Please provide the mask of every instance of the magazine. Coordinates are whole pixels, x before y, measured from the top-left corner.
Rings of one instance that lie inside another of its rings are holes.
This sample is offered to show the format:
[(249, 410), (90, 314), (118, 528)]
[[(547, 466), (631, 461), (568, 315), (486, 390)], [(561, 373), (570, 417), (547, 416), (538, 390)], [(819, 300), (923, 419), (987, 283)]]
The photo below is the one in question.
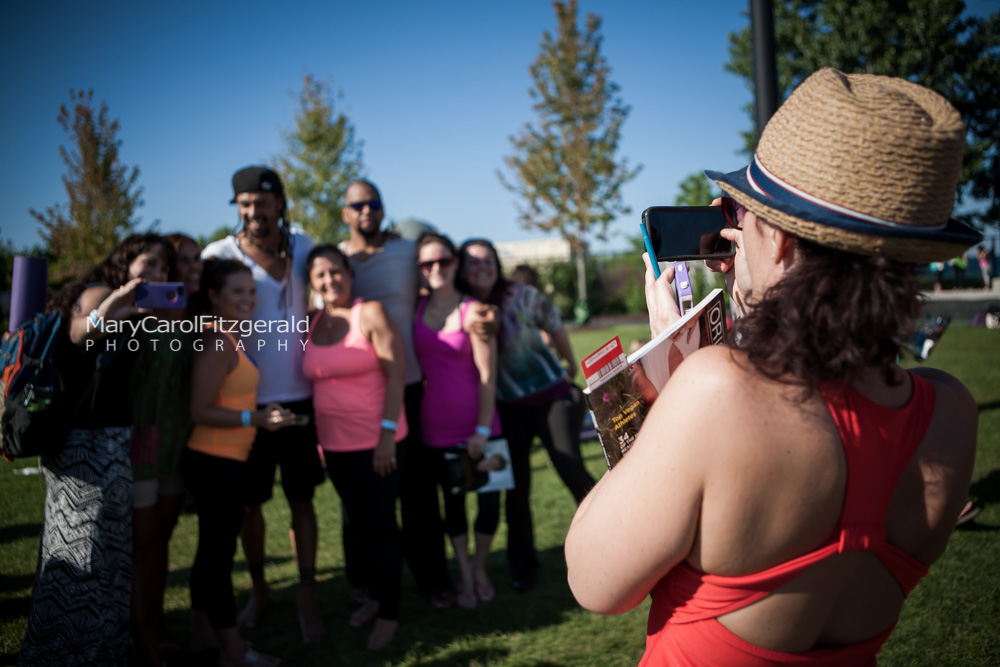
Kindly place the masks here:
[(723, 290), (715, 289), (672, 326), (626, 357), (618, 336), (581, 361), (588, 387), (584, 390), (609, 469), (621, 459), (632, 445), (652, 404), (680, 362), (700, 347), (724, 342), (727, 331)]
[(513, 474), (507, 440), (501, 437), (495, 437), (483, 444), (483, 458), (500, 457), (500, 470), (479, 471), (477, 467), (480, 460), (472, 460), (464, 446), (449, 448), (442, 452), (445, 464), (445, 490), (447, 494), (456, 495), (471, 491), (482, 493), (503, 490), (509, 490), (514, 488)]

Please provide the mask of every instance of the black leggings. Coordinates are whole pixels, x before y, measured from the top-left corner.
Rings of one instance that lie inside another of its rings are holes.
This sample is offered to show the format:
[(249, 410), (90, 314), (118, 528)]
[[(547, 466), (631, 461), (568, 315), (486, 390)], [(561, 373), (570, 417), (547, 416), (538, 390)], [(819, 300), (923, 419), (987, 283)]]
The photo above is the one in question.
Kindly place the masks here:
[(583, 407), (579, 394), (572, 391), (560, 399), (541, 405), (519, 405), (508, 403), (497, 403), (504, 433), (509, 443), (515, 488), (506, 494), (506, 517), (508, 525), (508, 563), (513, 578), (531, 578), (539, 565), (535, 549), (530, 501), (530, 447), (536, 435), (541, 439), (557, 472), (578, 504), (596, 483), (585, 468), (580, 451), (580, 423)]
[(349, 518), (344, 528), (352, 532), (350, 541), (352, 545), (351, 566), (367, 589), (371, 598), (379, 603), (378, 619), (397, 620), (398, 614), (402, 568), (402, 542), (396, 519), (396, 502), (400, 475), (399, 470), (405, 463), (405, 445), (397, 443), (396, 456), (400, 466), (394, 472), (382, 478), (373, 471), (373, 450), (350, 452), (324, 452), (327, 472), (334, 485)]
[(244, 515), (244, 497), (246, 474), (244, 462), (211, 455), (185, 448), (181, 458), (181, 473), (186, 486), (190, 489), (196, 502), (198, 518), (198, 540), (197, 551), (190, 575), (190, 589), (192, 610), (207, 613), (211, 627), (218, 629), (236, 627), (236, 610), (231, 578), (235, 550)]

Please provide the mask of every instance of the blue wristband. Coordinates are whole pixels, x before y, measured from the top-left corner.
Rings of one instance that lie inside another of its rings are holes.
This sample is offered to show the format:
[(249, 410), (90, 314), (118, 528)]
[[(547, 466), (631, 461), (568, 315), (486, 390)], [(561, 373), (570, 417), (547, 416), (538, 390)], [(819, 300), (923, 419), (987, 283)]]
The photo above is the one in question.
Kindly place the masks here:
[(251, 411), (247, 410), (243, 410), (241, 413), (241, 422), (243, 427), (251, 427)]
[(102, 332), (106, 331), (105, 330), (103, 319), (99, 317), (97, 309), (93, 309), (89, 314), (88, 321), (92, 328), (96, 329)]
[(383, 419), (381, 422), (381, 429), (392, 432), (396, 432), (398, 427), (397, 422), (389, 419)]
[(478, 424), (475, 430), (475, 434), (488, 438), (492, 434), (492, 430), (490, 427), (479, 425)]

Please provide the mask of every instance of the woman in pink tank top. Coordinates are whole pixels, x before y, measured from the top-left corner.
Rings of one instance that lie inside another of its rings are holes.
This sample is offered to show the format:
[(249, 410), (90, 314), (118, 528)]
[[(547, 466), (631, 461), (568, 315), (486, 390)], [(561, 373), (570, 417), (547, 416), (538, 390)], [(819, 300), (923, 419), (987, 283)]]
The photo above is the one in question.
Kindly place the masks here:
[(500, 501), (499, 491), (477, 494), (479, 512), (475, 524), (475, 558), (470, 560), (465, 490), (455, 493), (448, 488), (444, 455), (447, 450), (464, 450), (480, 470), (498, 469), (507, 463), (497, 457), (484, 457), (484, 445), (489, 438), (500, 434), (500, 424), (495, 402), (496, 376), (496, 340), (493, 336), (484, 340), (472, 333), (477, 302), (458, 291), (455, 285), (457, 258), (455, 246), (446, 236), (425, 233), (417, 241), (418, 265), (431, 294), (419, 302), (414, 323), (414, 345), (425, 379), (425, 388), (421, 410), (422, 440), (436, 457), (445, 504), (445, 526), (453, 546), (460, 572), (457, 603), (461, 608), (473, 608), (494, 598), (495, 590), (485, 569), (490, 547), (499, 522)]
[[(906, 596), (944, 550), (965, 501), (975, 455), (977, 407), (968, 390), (957, 379), (934, 369), (903, 370), (896, 362), (905, 336), (921, 308), (913, 266), (961, 254), (982, 235), (949, 218), (966, 135), (959, 114), (939, 95), (907, 81), (871, 75), (845, 75), (828, 67), (810, 76), (767, 123), (751, 166), (728, 174), (706, 172), (724, 191), (723, 205), (732, 226), (721, 233), (737, 245), (736, 257), (715, 262), (712, 268), (725, 272), (738, 313), (736, 345), (705, 347), (686, 359), (663, 387), (628, 455), (606, 474), (578, 508), (565, 543), (570, 587), (583, 607), (606, 614), (626, 612), (652, 594), (644, 665), (870, 665), (896, 624)], [(653, 336), (679, 317), (668, 269), (656, 280), (647, 257), (646, 291)]]
[(407, 427), (403, 406), (404, 380), (403, 350), (398, 331), (378, 301), (364, 301), (352, 295), (352, 270), (342, 251), (332, 244), (314, 247), (307, 259), (311, 288), (323, 299), (323, 310), (313, 315), (303, 361), (304, 375), (313, 382), (313, 400), (319, 443), (323, 451), (327, 471), (337, 491), (349, 520), (344, 522), (345, 543), (355, 547), (345, 551), (345, 558), (353, 559), (348, 569), (358, 571), (370, 598), (348, 619), (353, 628), (376, 621), (366, 647), (378, 651), (390, 643), (398, 629), (398, 612), (402, 566), (402, 544), (396, 520), (396, 502)]

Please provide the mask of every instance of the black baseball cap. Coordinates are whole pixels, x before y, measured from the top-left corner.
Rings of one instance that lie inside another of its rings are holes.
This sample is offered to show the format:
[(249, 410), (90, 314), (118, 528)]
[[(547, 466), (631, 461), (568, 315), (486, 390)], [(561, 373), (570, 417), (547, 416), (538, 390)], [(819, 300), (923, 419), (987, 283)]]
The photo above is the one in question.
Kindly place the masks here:
[(232, 178), (234, 196), (230, 203), (236, 203), (236, 198), (239, 194), (246, 193), (269, 192), (284, 197), (284, 189), (279, 176), (272, 170), (266, 167), (258, 166), (250, 166), (237, 171)]

